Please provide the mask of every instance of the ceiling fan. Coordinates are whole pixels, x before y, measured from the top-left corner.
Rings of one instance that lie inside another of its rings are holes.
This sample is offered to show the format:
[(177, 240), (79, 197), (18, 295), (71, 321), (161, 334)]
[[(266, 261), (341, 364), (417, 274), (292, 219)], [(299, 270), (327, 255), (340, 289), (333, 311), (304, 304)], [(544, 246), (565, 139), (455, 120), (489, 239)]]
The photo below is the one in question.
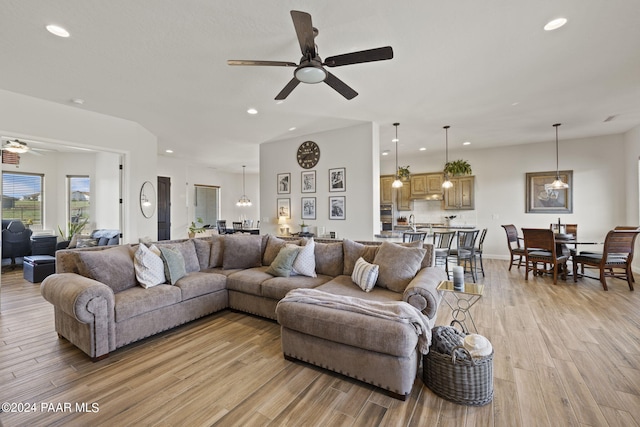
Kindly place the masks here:
[(328, 71), (324, 67), (335, 67), (360, 63), (393, 59), (393, 50), (390, 46), (360, 51), (329, 57), (323, 62), (320, 57), (314, 39), (318, 34), (318, 30), (312, 26), (311, 15), (305, 12), (291, 10), (291, 15), (302, 53), (302, 57), (299, 64), (293, 62), (250, 60), (228, 60), (228, 65), (255, 66), (269, 66), (296, 67), (293, 78), (274, 99), (279, 100), (284, 100), (300, 82), (313, 84), (323, 82), (323, 81), (343, 96), (349, 100), (358, 95), (356, 91)]
[(21, 141), (17, 139), (7, 140), (2, 144), (1, 149), (12, 153), (21, 154), (28, 153), (38, 155), (43, 155), (37, 151), (50, 151), (36, 148), (29, 147), (26, 142)]

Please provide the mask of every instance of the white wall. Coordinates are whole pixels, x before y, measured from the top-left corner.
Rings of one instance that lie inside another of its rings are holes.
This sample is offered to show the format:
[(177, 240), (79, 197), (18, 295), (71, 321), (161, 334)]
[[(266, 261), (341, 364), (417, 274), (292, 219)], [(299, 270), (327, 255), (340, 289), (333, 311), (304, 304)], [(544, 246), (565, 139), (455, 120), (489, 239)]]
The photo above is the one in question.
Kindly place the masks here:
[(201, 185), (220, 186), (221, 219), (226, 219), (229, 226), (232, 221), (243, 219), (259, 220), (260, 199), (259, 194), (259, 175), (246, 173), (246, 190), (247, 196), (252, 202), (252, 206), (243, 208), (237, 207), (236, 203), (242, 194), (242, 172), (236, 173), (227, 173), (210, 168), (192, 164), (181, 159), (168, 156), (158, 156), (158, 175), (171, 178), (171, 239), (187, 238), (187, 227), (195, 218), (194, 200), (195, 196), (195, 184)]
[[(315, 231), (317, 227), (325, 227), (327, 232), (334, 231), (338, 233), (338, 237), (362, 240), (369, 240), (380, 230), (379, 215), (379, 142), (378, 125), (374, 123), (366, 123), (360, 125), (261, 144), (260, 149), (260, 190), (261, 198), (260, 213), (262, 227), (265, 233), (278, 234), (277, 198), (289, 198), (291, 202), (291, 217), (289, 224), (291, 232), (300, 232), (301, 214), (301, 197), (316, 197), (316, 220), (305, 220)], [(308, 139), (317, 143), (321, 152), (320, 159), (315, 168), (317, 184), (316, 193), (301, 193), (301, 173), (303, 169), (297, 164), (296, 153), (299, 145)], [(346, 192), (329, 192), (328, 169), (346, 167)], [(346, 220), (329, 220), (329, 196), (346, 196)], [(277, 177), (278, 173), (291, 173), (291, 194), (277, 194)]]
[(149, 235), (153, 237), (157, 237), (157, 222), (155, 214), (151, 219), (145, 219), (139, 208), (139, 192), (142, 185), (147, 180), (155, 182), (157, 167), (157, 138), (137, 123), (84, 110), (80, 108), (63, 105), (6, 91), (0, 89), (0, 134), (55, 143), (65, 143), (119, 153), (124, 156), (124, 184), (123, 193), (124, 207), (123, 242), (137, 242), (139, 236)]
[[(505, 235), (502, 224), (514, 224), (519, 229), (523, 227), (547, 227), (560, 217), (563, 223), (579, 223), (579, 238), (603, 240), (607, 231), (617, 225), (638, 225), (638, 219), (628, 212), (627, 203), (633, 203), (637, 214), (637, 161), (640, 150), (640, 132), (635, 132), (634, 136), (612, 135), (572, 140), (561, 140), (559, 169), (573, 170), (573, 214), (525, 214), (525, 173), (555, 170), (555, 141), (478, 150), (457, 150), (449, 154), (450, 159), (463, 158), (471, 163), (476, 182), (475, 193), (476, 211), (441, 211), (456, 215), (463, 215), (463, 220), (480, 228), (488, 228), (484, 251), (487, 258), (506, 258), (508, 254)], [(410, 164), (412, 173), (441, 171), (444, 163), (444, 156), (418, 155), (408, 161), (400, 159), (400, 164)], [(625, 162), (621, 161), (630, 145), (634, 145), (635, 155), (635, 171), (630, 176), (625, 169)], [(384, 159), (381, 169), (383, 174), (393, 173), (394, 159)], [(625, 180), (635, 183), (635, 192), (630, 192), (624, 184)], [(460, 218), (454, 221), (460, 223)]]

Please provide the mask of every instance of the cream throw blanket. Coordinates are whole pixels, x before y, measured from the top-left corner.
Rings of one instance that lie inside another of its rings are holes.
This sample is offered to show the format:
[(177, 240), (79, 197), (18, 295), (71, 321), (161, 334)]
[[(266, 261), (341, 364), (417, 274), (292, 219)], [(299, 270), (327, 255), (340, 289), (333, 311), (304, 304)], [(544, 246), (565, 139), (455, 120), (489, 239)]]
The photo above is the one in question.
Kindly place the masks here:
[(428, 354), (431, 338), (432, 320), (423, 315), (418, 309), (403, 301), (390, 301), (386, 302), (374, 301), (353, 297), (337, 295), (313, 289), (300, 288), (289, 291), (280, 302), (297, 302), (316, 305), (368, 315), (375, 317), (412, 325), (418, 337), (418, 350), (423, 354)]

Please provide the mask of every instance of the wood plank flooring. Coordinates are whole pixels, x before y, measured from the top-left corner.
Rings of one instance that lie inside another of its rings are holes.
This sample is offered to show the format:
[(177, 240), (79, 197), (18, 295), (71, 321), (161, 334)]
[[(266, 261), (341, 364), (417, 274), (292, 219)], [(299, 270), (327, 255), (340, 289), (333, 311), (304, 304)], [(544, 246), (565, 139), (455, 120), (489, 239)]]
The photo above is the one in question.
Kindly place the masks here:
[[(285, 361), (280, 350), (279, 327), (275, 322), (237, 312), (223, 311), (116, 351), (104, 360), (93, 364), (86, 355), (54, 333), (52, 306), (40, 296), (39, 285), (24, 281), (20, 270), (2, 275), (2, 309), (0, 315), (0, 402), (29, 403), (34, 411), (26, 413), (0, 413), (0, 426), (284, 426), (640, 426), (640, 291), (630, 292), (625, 282), (611, 279), (607, 293), (596, 280), (560, 281), (555, 287), (549, 277), (536, 277), (524, 282), (523, 269), (507, 272), (507, 261), (486, 260), (485, 295), (472, 311), (480, 333), (488, 337), (494, 346), (494, 401), (483, 407), (465, 407), (440, 399), (417, 378), (411, 396), (403, 403), (370, 386), (305, 364)], [(438, 314), (438, 325), (450, 322), (450, 310), (443, 302)], [(97, 412), (77, 412), (76, 403), (90, 410), (95, 402)]]

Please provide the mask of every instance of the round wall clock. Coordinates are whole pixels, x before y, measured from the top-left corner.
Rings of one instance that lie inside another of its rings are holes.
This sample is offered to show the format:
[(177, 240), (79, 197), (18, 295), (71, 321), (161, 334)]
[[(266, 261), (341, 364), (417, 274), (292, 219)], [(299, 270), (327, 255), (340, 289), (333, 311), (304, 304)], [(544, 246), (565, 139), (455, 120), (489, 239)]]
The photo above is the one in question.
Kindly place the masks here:
[(305, 169), (310, 169), (316, 166), (319, 160), (320, 156), (320, 151), (319, 147), (315, 142), (311, 141), (307, 141), (302, 143), (299, 147), (297, 151), (297, 160), (300, 166)]

